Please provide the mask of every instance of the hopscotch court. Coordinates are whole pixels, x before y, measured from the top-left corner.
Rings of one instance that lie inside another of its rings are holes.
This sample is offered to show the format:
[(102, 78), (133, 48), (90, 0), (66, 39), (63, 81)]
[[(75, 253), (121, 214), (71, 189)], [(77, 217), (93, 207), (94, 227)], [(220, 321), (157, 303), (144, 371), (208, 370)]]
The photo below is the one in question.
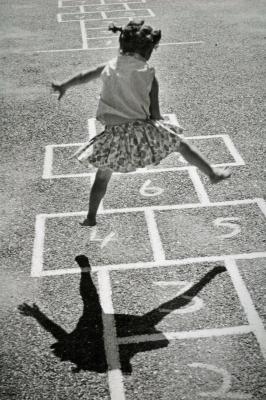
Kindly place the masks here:
[[(110, 394), (112, 400), (131, 398), (132, 394), (129, 378), (123, 375), (120, 361), (124, 346), (146, 346), (154, 352), (142, 350), (132, 362), (135, 382), (141, 382), (142, 374), (136, 366), (153, 371), (155, 360), (161, 360), (159, 376), (181, 380), (186, 388), (190, 378), (200, 371), (208, 377), (215, 375), (212, 388), (204, 390), (193, 382), (196, 397), (215, 398), (253, 399), (247, 383), (242, 382), (240, 389), (234, 389), (233, 378), (235, 371), (241, 370), (241, 358), (249, 361), (251, 371), (257, 368), (251, 361), (252, 354), (264, 362), (266, 358), (266, 336), (262, 318), (258, 311), (241, 272), (250, 263), (266, 259), (264, 235), (265, 229), (266, 205), (262, 198), (237, 199), (221, 202), (210, 201), (206, 188), (196, 168), (190, 166), (176, 153), (156, 167), (143, 169), (126, 175), (114, 173), (108, 192), (100, 207), (97, 228), (79, 228), (78, 221), (87, 214), (87, 210), (71, 212), (45, 213), (36, 216), (35, 233), (31, 273), (32, 277), (52, 277), (59, 280), (62, 275), (80, 273), (80, 268), (73, 267), (73, 256), (82, 253), (88, 255), (92, 265), (92, 271), (97, 274), (99, 293), (103, 313), (104, 335)], [(81, 28), (82, 50), (113, 47), (112, 39), (103, 30), (113, 18), (123, 21), (135, 17), (155, 17), (154, 11), (147, 7), (146, 1), (127, 2), (103, 1), (97, 2), (62, 0), (58, 4), (60, 11), (57, 16), (58, 23), (79, 23)], [(46, 145), (44, 157), (43, 178), (48, 180), (89, 178), (93, 184), (95, 170), (77, 166), (70, 159), (67, 167), (62, 164), (82, 143), (76, 143)], [(182, 296), (191, 302), (178, 309), (164, 308), (159, 309), (158, 330), (151, 333), (139, 332), (134, 334), (117, 330), (114, 313), (136, 314), (143, 308), (143, 314), (178, 296)], [(209, 149), (212, 165), (219, 166), (230, 166), (233, 170), (246, 164), (228, 134), (185, 137), (204, 149)], [(227, 270), (212, 282), (212, 291), (201, 292), (193, 297), (185, 294), (196, 283), (199, 276), (216, 266), (223, 267)], [(92, 118), (88, 122), (88, 139), (97, 134), (96, 121)], [(213, 360), (217, 347), (223, 349), (223, 357)], [(150, 383), (156, 389), (156, 383), (159, 378), (156, 374), (147, 385), (148, 391)], [(210, 349), (209, 354), (202, 358), (199, 348)], [(167, 114), (165, 118), (177, 123), (175, 114)], [(64, 266), (59, 263), (60, 253), (66, 254)], [(182, 366), (188, 375), (180, 375), (178, 365)], [(246, 337), (251, 346), (243, 351)], [(232, 358), (237, 347), (241, 357)], [(186, 356), (179, 355), (178, 346), (182, 348)], [(216, 304), (223, 298), (223, 308)], [(160, 346), (161, 341), (168, 341), (166, 346)], [(226, 341), (230, 337), (231, 347)], [(264, 378), (258, 375), (260, 381)]]

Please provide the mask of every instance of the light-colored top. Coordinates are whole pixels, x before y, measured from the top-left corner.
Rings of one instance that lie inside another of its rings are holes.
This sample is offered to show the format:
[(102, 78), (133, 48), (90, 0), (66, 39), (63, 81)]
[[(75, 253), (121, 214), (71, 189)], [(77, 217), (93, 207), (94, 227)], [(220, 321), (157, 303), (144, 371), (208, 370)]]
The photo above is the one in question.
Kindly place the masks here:
[(101, 75), (103, 84), (98, 107), (96, 117), (103, 125), (117, 125), (134, 120), (146, 120), (149, 116), (150, 99), (149, 95), (155, 74), (154, 68), (150, 67), (144, 59), (129, 55), (120, 55), (108, 62)]

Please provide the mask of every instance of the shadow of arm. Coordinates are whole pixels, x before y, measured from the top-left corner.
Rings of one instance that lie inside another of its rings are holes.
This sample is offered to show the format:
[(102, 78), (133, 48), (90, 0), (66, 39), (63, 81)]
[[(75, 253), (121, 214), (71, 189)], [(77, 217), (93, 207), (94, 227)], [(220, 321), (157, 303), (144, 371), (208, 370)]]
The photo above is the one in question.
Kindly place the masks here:
[(171, 310), (169, 312), (176, 310), (189, 304), (194, 297), (217, 275), (222, 272), (226, 270), (224, 267), (215, 267), (201, 278), (199, 282), (198, 282), (186, 291), (180, 295), (162, 304), (157, 308), (147, 313), (143, 317), (144, 319), (149, 321), (149, 326), (152, 322), (153, 326), (157, 324), (165, 317), (166, 313), (161, 311), (162, 308)]
[(67, 336), (67, 332), (62, 328), (50, 319), (42, 312), (40, 311), (39, 307), (35, 304), (31, 306), (25, 303), (24, 303), (20, 305), (19, 304), (18, 309), (21, 314), (25, 316), (30, 316), (36, 319), (39, 324), (47, 331), (51, 333), (53, 335), (55, 339), (60, 340)]

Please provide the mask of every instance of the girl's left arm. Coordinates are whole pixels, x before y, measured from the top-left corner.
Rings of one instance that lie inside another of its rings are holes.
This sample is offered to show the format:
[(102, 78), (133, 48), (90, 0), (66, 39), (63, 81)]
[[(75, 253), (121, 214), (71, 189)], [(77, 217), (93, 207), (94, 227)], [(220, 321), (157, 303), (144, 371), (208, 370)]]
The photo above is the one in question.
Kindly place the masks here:
[(150, 93), (150, 118), (155, 120), (159, 120), (164, 118), (161, 116), (159, 102), (159, 85), (158, 81), (156, 77), (154, 77)]
[(60, 83), (53, 82), (52, 85), (53, 90), (59, 92), (59, 95), (58, 100), (60, 100), (63, 95), (68, 88), (73, 86), (89, 82), (95, 79), (99, 78), (104, 68), (105, 68), (105, 64), (90, 70), (84, 71), (76, 75), (75, 75), (67, 80)]

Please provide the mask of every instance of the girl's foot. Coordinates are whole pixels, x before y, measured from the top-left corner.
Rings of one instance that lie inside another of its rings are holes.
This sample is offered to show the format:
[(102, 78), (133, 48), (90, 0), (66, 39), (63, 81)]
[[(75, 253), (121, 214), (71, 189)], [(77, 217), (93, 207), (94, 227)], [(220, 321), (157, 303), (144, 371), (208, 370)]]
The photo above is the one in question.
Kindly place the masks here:
[(212, 175), (210, 175), (210, 179), (211, 183), (215, 184), (216, 183), (220, 182), (222, 180), (229, 178), (231, 175), (231, 169), (228, 167), (224, 167), (226, 168), (213, 168)]
[(85, 218), (85, 220), (81, 222), (80, 223), (81, 226), (85, 226), (92, 227), (96, 225), (96, 218), (87, 218), (89, 217)]

